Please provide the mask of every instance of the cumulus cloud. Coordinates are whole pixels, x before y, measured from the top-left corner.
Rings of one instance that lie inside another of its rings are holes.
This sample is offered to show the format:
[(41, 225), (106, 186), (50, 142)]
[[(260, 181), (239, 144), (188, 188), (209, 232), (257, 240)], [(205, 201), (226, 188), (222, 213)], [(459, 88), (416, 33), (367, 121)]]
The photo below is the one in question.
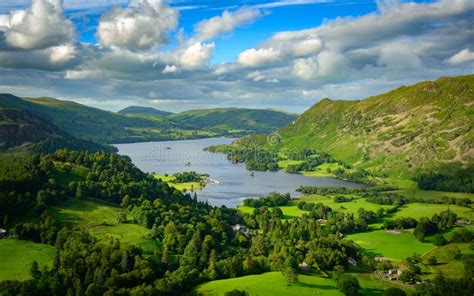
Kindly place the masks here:
[[(404, 3), (397, 1), (378, 1), (378, 11), (358, 17), (350, 17), (327, 20), (321, 25), (313, 28), (297, 31), (278, 32), (255, 48), (247, 49), (238, 55), (236, 64), (259, 68), (272, 68), (306, 81), (325, 82), (343, 82), (349, 79), (362, 79), (380, 77), (382, 72), (385, 79), (390, 77), (397, 79), (406, 75), (407, 70), (411, 71), (411, 75), (422, 75), (431, 69), (438, 69), (445, 64), (459, 65), (471, 59), (471, 52), (465, 49), (467, 44), (473, 45), (472, 18), (474, 11), (474, 2), (466, 0), (443, 0), (433, 3)], [(218, 72), (229, 76), (229, 71), (242, 71), (242, 68), (227, 66)], [(460, 52), (459, 45), (466, 50)]]
[[(70, 42), (74, 39), (75, 34), (75, 30), (71, 21), (65, 18), (62, 7), (62, 0), (33, 0), (30, 8), (26, 10), (17, 10), (12, 12), (8, 15), (0, 15), (0, 43), (0, 48), (2, 41), (8, 48), (29, 50), (34, 49), (42, 49)], [(3, 34), (3, 42), (1, 39)]]
[(151, 49), (168, 42), (168, 32), (177, 27), (179, 12), (173, 9), (163, 0), (132, 0), (129, 6), (125, 8), (117, 6), (102, 15), (97, 31), (98, 36), (102, 45), (122, 48), (134, 51), (145, 50)]
[(204, 20), (196, 24), (194, 29), (197, 36), (193, 39), (202, 40), (209, 40), (223, 33), (228, 33), (234, 31), (238, 27), (252, 23), (256, 20), (262, 16), (262, 14), (260, 10), (252, 8), (242, 8), (234, 12), (230, 12), (226, 10), (220, 16), (216, 16), (206, 20)]
[(212, 56), (212, 52), (215, 46), (215, 42), (207, 43), (196, 42), (196, 43), (187, 48), (181, 56), (180, 59), (180, 63), (186, 68), (195, 68), (201, 66), (209, 61)]
[(75, 46), (71, 45), (61, 45), (43, 49), (25, 51), (0, 51), (0, 66), (6, 68), (18, 69), (25, 68), (31, 68), (43, 70), (54, 71), (63, 70), (78, 64), (80, 59), (77, 55), (77, 50)]
[(450, 59), (445, 60), (445, 63), (452, 65), (456, 65), (466, 63), (472, 61), (474, 61), (474, 52), (473, 52), (468, 49), (463, 49), (454, 55), (449, 58)]
[(263, 66), (262, 65), (275, 63), (280, 58), (280, 53), (272, 48), (261, 48), (259, 49), (251, 48), (239, 54), (238, 58), (238, 62), (243, 65), (253, 67)]

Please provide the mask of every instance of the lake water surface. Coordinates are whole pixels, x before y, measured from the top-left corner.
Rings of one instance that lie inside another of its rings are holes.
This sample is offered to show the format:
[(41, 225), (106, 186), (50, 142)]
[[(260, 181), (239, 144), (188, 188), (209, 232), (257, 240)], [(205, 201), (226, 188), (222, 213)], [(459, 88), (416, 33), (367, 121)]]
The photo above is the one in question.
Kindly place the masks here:
[(177, 172), (190, 171), (209, 174), (211, 179), (217, 180), (219, 184), (210, 183), (203, 189), (197, 191), (198, 199), (207, 200), (210, 204), (218, 206), (223, 205), (233, 207), (242, 204), (243, 199), (261, 197), (273, 191), (284, 193), (289, 192), (293, 198), (301, 195), (294, 190), (301, 185), (336, 187), (360, 187), (360, 184), (348, 182), (328, 177), (308, 177), (303, 175), (286, 173), (282, 171), (274, 172), (254, 172), (253, 178), (243, 164), (233, 164), (227, 160), (225, 154), (202, 151), (204, 148), (214, 145), (228, 144), (236, 139), (228, 138), (206, 138), (208, 139), (153, 142), (148, 142), (125, 144), (116, 144), (120, 154), (129, 156), (137, 167), (146, 172), (155, 172), (161, 174), (172, 174)]

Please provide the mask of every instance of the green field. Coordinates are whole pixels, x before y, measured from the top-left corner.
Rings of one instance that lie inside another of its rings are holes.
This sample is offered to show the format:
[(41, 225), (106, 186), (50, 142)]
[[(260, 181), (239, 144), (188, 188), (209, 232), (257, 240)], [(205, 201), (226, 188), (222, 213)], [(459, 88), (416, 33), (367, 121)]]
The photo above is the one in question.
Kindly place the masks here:
[[(301, 210), (296, 206), (280, 206), (279, 208), (282, 210), (284, 217), (283, 219), (293, 219), (301, 216), (305, 213), (309, 213), (307, 211)], [(240, 206), (238, 209), (243, 213), (251, 214), (256, 209), (251, 207), (245, 206)]]
[(394, 234), (388, 233), (382, 230), (368, 232), (348, 235), (346, 238), (352, 240), (361, 246), (364, 250), (364, 252), (370, 256), (382, 256), (397, 261), (403, 260), (415, 253), (422, 255), (436, 248), (434, 245), (427, 243), (422, 243), (417, 240), (413, 234), (409, 233)]
[[(464, 274), (464, 267), (461, 258), (453, 258), (452, 254), (452, 250), (456, 249), (460, 251), (461, 256), (465, 254), (474, 254), (474, 251), (471, 247), (471, 243), (452, 243), (447, 245), (437, 248), (427, 253), (423, 256), (423, 260), (426, 265), (423, 265), (422, 271), (429, 277), (434, 277), (437, 271), (441, 271), (446, 277), (455, 278), (462, 278)], [(429, 266), (427, 263), (427, 259), (432, 256), (436, 257), (438, 263), (434, 266)]]
[(167, 183), (171, 186), (181, 191), (192, 191), (202, 189), (205, 185), (202, 184), (198, 182), (194, 182), (176, 183), (174, 182), (176, 178), (175, 177), (170, 175), (166, 176), (161, 174), (153, 174), (154, 177), (163, 181)]
[(75, 226), (76, 225), (86, 227), (92, 235), (100, 239), (112, 237), (120, 240), (122, 244), (125, 244), (141, 246), (146, 252), (151, 252), (158, 246), (157, 242), (148, 238), (149, 230), (145, 227), (131, 223), (118, 223), (117, 215), (126, 211), (112, 204), (96, 200), (81, 200), (73, 199), (51, 207), (49, 209), (53, 214), (55, 218), (65, 225)]
[(0, 239), (0, 254), (2, 254), (0, 258), (0, 281), (11, 280), (26, 280), (30, 278), (30, 268), (33, 261), (37, 261), (41, 269), (44, 266), (52, 267), (55, 250), (52, 246), (25, 241), (12, 239)]
[(410, 199), (422, 199), (427, 201), (439, 199), (443, 197), (458, 198), (468, 198), (474, 201), (474, 194), (470, 193), (456, 192), (447, 192), (439, 191), (425, 190), (419, 189), (415, 181), (386, 178), (381, 180), (384, 184), (393, 185), (399, 187), (400, 189), (392, 192), (401, 194), (405, 196)]
[[(380, 208), (387, 209), (393, 207), (388, 205), (380, 205), (368, 202), (362, 198), (356, 199), (350, 202), (338, 203), (334, 202), (333, 197), (328, 197), (317, 195), (305, 195), (299, 199), (293, 200), (292, 203), (293, 205), (279, 207), (282, 211), (284, 215), (284, 219), (291, 219), (302, 216), (303, 214), (309, 212), (299, 209), (295, 204), (299, 201), (304, 201), (314, 203), (321, 203), (332, 208), (334, 210), (346, 213), (351, 213), (357, 215), (357, 213), (360, 208), (364, 208), (366, 210), (371, 210), (375, 212)], [(240, 206), (238, 209), (244, 213), (253, 213), (254, 208), (245, 206)]]
[(404, 217), (411, 217), (415, 219), (418, 219), (422, 217), (427, 217), (431, 218), (435, 213), (439, 213), (445, 211), (449, 209), (460, 217), (466, 218), (472, 221), (474, 220), (474, 210), (471, 208), (454, 205), (442, 204), (416, 203), (409, 203), (409, 204), (402, 206), (398, 211), (394, 213), (393, 218)]
[[(198, 286), (195, 290), (195, 294), (220, 296), (227, 292), (235, 289), (247, 291), (251, 296), (258, 295), (266, 296), (267, 295), (296, 295), (300, 296), (311, 295), (344, 295), (336, 287), (334, 280), (317, 276), (309, 275), (299, 275), (299, 282), (288, 285), (285, 279), (280, 272), (269, 272), (258, 275), (253, 275), (230, 279), (213, 281)], [(381, 295), (382, 283), (374, 280), (369, 275), (359, 274), (352, 274), (357, 276), (362, 287), (363, 295)]]
[(388, 209), (393, 206), (387, 205), (381, 205), (373, 203), (368, 202), (363, 198), (359, 198), (349, 202), (338, 203), (334, 201), (332, 197), (329, 197), (317, 195), (305, 195), (299, 200), (308, 202), (317, 203), (321, 203), (332, 208), (334, 210), (340, 211), (340, 212), (356, 214), (360, 208), (364, 208), (366, 210), (370, 210), (376, 212), (380, 208)]

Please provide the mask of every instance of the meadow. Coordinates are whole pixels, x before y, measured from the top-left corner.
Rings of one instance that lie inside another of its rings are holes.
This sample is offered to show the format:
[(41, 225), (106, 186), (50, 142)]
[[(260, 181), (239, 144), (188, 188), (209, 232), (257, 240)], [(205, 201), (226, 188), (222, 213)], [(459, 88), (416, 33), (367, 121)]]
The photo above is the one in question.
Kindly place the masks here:
[[(230, 279), (212, 281), (201, 285), (195, 289), (194, 294), (199, 295), (219, 296), (223, 295), (227, 292), (235, 289), (244, 290), (251, 295), (296, 295), (300, 296), (311, 295), (317, 295), (338, 296), (344, 294), (338, 290), (333, 279), (312, 275), (299, 275), (299, 282), (288, 285), (286, 280), (280, 272), (268, 272), (258, 275), (253, 275)], [(369, 275), (365, 274), (355, 274), (351, 274), (356, 276), (361, 284), (363, 295), (382, 295), (381, 291), (383, 287), (383, 283), (375, 280)]]
[[(347, 213), (357, 214), (358, 210), (362, 208), (376, 212), (380, 208), (387, 209), (393, 207), (388, 205), (380, 205), (367, 202), (364, 198), (359, 198), (349, 202), (340, 203), (334, 202), (333, 197), (328, 197), (317, 195), (307, 195), (292, 201), (291, 205), (278, 207), (282, 210), (284, 215), (284, 219), (293, 219), (299, 217), (308, 212), (300, 209), (296, 206), (297, 202), (302, 201), (314, 203), (321, 203), (332, 208), (334, 210), (342, 212)], [(240, 206), (239, 210), (244, 213), (253, 213), (254, 208), (245, 206)]]
[(0, 265), (0, 281), (11, 280), (26, 280), (30, 278), (30, 268), (33, 261), (37, 261), (41, 269), (44, 266), (52, 267), (55, 250), (53, 246), (46, 245), (27, 241), (12, 239), (0, 239), (0, 252), (1, 256)]
[(91, 234), (99, 239), (114, 238), (120, 239), (120, 242), (125, 245), (137, 245), (143, 248), (145, 252), (153, 252), (158, 245), (158, 242), (148, 238), (150, 230), (145, 227), (130, 222), (130, 217), (127, 216), (127, 223), (119, 223), (117, 217), (121, 213), (127, 214), (125, 210), (113, 204), (97, 200), (84, 200), (72, 199), (50, 207), (49, 210), (54, 216), (58, 220), (64, 225), (69, 226), (81, 226), (87, 228)]
[(434, 214), (439, 213), (443, 211), (449, 210), (457, 214), (458, 217), (463, 217), (468, 219), (472, 221), (474, 220), (474, 212), (472, 208), (458, 206), (456, 205), (441, 204), (419, 203), (410, 203), (403, 206), (396, 212), (395, 212), (391, 218), (407, 217), (411, 217), (417, 220), (422, 217), (427, 217), (431, 218)]
[[(474, 255), (474, 249), (472, 249), (470, 243), (453, 243), (437, 248), (427, 253), (423, 256), (423, 260), (425, 264), (421, 267), (424, 274), (431, 278), (435, 276), (438, 271), (441, 271), (446, 277), (453, 278), (462, 278), (464, 275), (464, 266), (462, 262), (460, 257), (467, 254)], [(436, 257), (437, 261), (437, 264), (433, 266), (428, 265), (427, 262), (428, 258), (432, 256)], [(455, 256), (458, 251), (460, 253)]]
[(370, 256), (380, 256), (388, 258), (392, 260), (399, 261), (403, 260), (415, 253), (422, 255), (436, 248), (433, 244), (419, 242), (412, 233), (403, 232), (399, 234), (394, 234), (386, 232), (383, 230), (377, 230), (375, 231), (347, 235), (346, 239), (352, 240), (361, 246), (366, 254)]
[(202, 189), (205, 185), (202, 184), (198, 182), (175, 183), (175, 177), (171, 175), (166, 175), (158, 174), (154, 173), (153, 176), (158, 179), (160, 179), (165, 182), (169, 184), (171, 186), (181, 191), (192, 191), (200, 189)]
[(333, 197), (329, 196), (329, 197), (318, 195), (305, 195), (298, 200), (302, 201), (314, 203), (321, 203), (332, 208), (334, 210), (346, 213), (356, 214), (360, 208), (365, 208), (363, 209), (377, 212), (378, 208), (388, 209), (393, 207), (390, 205), (381, 205), (373, 203), (368, 202), (363, 198), (357, 198), (353, 200), (349, 202), (334, 202)]

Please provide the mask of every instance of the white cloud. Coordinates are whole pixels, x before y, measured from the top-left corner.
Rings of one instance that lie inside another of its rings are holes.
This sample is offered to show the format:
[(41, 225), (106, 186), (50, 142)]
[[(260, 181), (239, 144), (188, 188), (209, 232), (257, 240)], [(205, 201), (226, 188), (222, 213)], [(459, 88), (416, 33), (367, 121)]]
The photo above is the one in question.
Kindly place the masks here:
[[(4, 35), (4, 41), (7, 47), (21, 49), (42, 49), (53, 46), (57, 46), (62, 44), (71, 42), (74, 38), (75, 34), (75, 30), (71, 21), (65, 18), (63, 13), (61, 0), (33, 0), (30, 8), (26, 10), (20, 10), (14, 11), (7, 15), (0, 16), (0, 32), (3, 31)], [(0, 40), (0, 48), (1, 46), (1, 38)]]
[(174, 65), (166, 65), (162, 72), (163, 74), (174, 73), (178, 72), (180, 70)]
[(204, 40), (209, 40), (223, 33), (228, 33), (234, 31), (238, 27), (252, 23), (263, 15), (260, 10), (248, 8), (242, 8), (234, 12), (224, 11), (221, 16), (216, 16), (206, 20), (204, 20), (196, 24), (194, 29), (196, 34), (195, 40), (201, 41)]
[(446, 64), (455, 65), (466, 63), (472, 61), (474, 61), (474, 52), (473, 52), (468, 49), (463, 49), (445, 61)]
[(325, 50), (320, 53), (315, 57), (305, 58), (296, 59), (293, 64), (293, 74), (300, 78), (304, 80), (310, 80), (319, 78), (323, 79), (340, 78), (338, 77), (348, 76), (350, 70), (348, 66), (346, 58), (341, 54), (334, 52)]
[(261, 66), (267, 64), (271, 64), (277, 62), (280, 57), (280, 53), (272, 48), (261, 48), (259, 49), (251, 48), (239, 54), (238, 59), (238, 63), (246, 66), (255, 67)]
[(74, 46), (70, 45), (60, 45), (62, 46), (52, 47), (51, 49), (50, 60), (52, 64), (62, 65), (75, 58), (76, 56), (76, 49)]
[(304, 80), (310, 80), (316, 78), (318, 75), (318, 64), (317, 59), (313, 58), (299, 58), (301, 59), (296, 59), (293, 63), (293, 74)]
[(114, 7), (109, 11), (102, 15), (97, 31), (98, 36), (102, 45), (113, 47), (118, 47), (135, 51), (151, 49), (168, 42), (167, 36), (168, 32), (177, 27), (179, 12), (173, 9), (163, 0), (132, 0), (129, 6), (125, 8), (121, 7)]
[(212, 52), (215, 46), (215, 42), (207, 43), (196, 42), (196, 43), (187, 48), (181, 56), (180, 61), (181, 65), (187, 68), (196, 68), (201, 66), (206, 63), (210, 60), (212, 56)]

